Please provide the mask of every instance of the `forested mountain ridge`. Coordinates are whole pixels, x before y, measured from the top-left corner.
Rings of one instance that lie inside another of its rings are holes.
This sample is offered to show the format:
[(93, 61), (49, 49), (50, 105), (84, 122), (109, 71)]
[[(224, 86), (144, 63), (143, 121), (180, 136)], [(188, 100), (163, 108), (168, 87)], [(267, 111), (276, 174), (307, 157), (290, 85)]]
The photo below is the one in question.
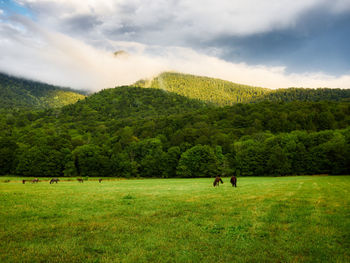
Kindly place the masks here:
[(215, 104), (220, 106), (231, 105), (238, 103), (246, 103), (269, 92), (269, 89), (238, 84), (231, 82), (207, 77), (203, 77), (186, 74), (171, 72), (165, 72), (150, 80), (141, 80), (135, 83), (135, 86), (138, 86), (146, 88), (150, 88), (161, 89), (179, 94), (183, 96)]
[(0, 108), (5, 109), (27, 108), (36, 109), (50, 108), (61, 107), (65, 105), (74, 103), (85, 98), (85, 95), (80, 92), (71, 90), (67, 88), (63, 88), (51, 85), (29, 80), (15, 77), (0, 73)]
[(91, 119), (95, 116), (99, 120), (121, 119), (125, 118), (130, 119), (156, 118), (160, 116), (166, 116), (175, 114), (191, 112), (198, 109), (206, 108), (211, 106), (199, 100), (190, 99), (177, 94), (156, 89), (144, 89), (139, 87), (127, 86), (121, 86), (116, 88), (106, 89), (96, 93), (74, 104), (68, 105), (62, 108), (61, 114), (68, 116), (79, 118), (84, 114)]
[[(252, 103), (264, 101), (283, 101), (287, 102), (292, 101), (350, 101), (350, 90), (332, 89), (313, 89), (297, 88), (279, 89), (275, 90), (238, 84), (218, 79), (171, 72), (165, 72), (151, 80), (141, 80), (135, 83), (135, 86), (158, 89), (176, 94), (212, 105), (222, 106), (233, 105), (237, 103)], [(74, 103), (86, 97), (85, 93), (29, 80), (15, 77), (0, 73), (0, 109), (32, 108), (32, 109), (55, 108)], [(108, 107), (116, 106), (115, 102)], [(153, 112), (157, 115), (157, 110)]]
[(101, 91), (73, 104), (60, 108), (37, 111), (31, 110), (0, 113), (0, 174), (15, 174), (25, 176), (94, 176), (149, 177), (190, 177), (213, 176), (221, 172), (236, 173), (242, 175), (276, 175), (329, 173), (336, 174), (346, 174), (350, 172), (350, 102), (263, 102), (239, 104), (223, 107), (212, 107), (198, 100), (194, 100), (175, 94), (156, 89), (148, 89), (136, 87), (118, 87)]
[[(194, 99), (161, 89), (124, 86), (100, 91), (76, 102), (62, 107), (41, 109), (33, 108), (16, 108), (8, 110), (0, 110), (0, 174), (14, 174), (22, 176), (109, 176), (132, 177), (198, 177), (213, 176), (223, 173), (230, 174), (234, 173), (245, 176), (258, 175), (325, 174), (350, 174), (350, 102), (346, 100), (346, 92), (340, 96), (337, 92), (321, 91), (317, 98), (318, 102), (302, 100), (309, 90), (299, 93), (293, 89), (283, 90), (276, 96), (259, 101), (260, 96), (270, 96), (264, 89), (240, 87), (237, 94), (244, 94), (245, 103), (235, 103), (230, 106), (218, 107), (219, 103), (199, 97)], [(316, 98), (312, 92), (307, 99), (311, 100)], [(287, 97), (291, 102), (283, 102)], [(248, 101), (249, 96), (255, 100)], [(210, 79), (202, 80), (209, 83)]]
[(223, 106), (232, 105), (236, 103), (248, 103), (264, 101), (282, 101), (286, 102), (293, 101), (339, 101), (350, 100), (350, 89), (338, 89), (320, 88), (316, 89), (306, 88), (270, 89), (239, 84), (224, 80), (178, 73), (172, 72), (165, 72), (150, 80), (140, 80), (134, 84), (141, 87), (161, 89), (179, 94), (191, 98), (197, 99), (215, 104), (219, 106)]
[(314, 102), (321, 101), (350, 101), (350, 89), (338, 89), (320, 88), (316, 89), (306, 88), (290, 88), (286, 89), (281, 89), (273, 90), (253, 100), (253, 102), (262, 101), (282, 101), (286, 102), (295, 101), (316, 101)]

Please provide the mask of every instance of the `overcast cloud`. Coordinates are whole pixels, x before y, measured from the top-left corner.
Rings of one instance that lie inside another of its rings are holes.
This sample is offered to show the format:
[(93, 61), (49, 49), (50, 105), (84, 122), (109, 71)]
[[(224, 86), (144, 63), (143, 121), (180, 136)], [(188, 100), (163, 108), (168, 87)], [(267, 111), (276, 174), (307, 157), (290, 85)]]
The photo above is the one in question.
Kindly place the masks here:
[[(35, 79), (59, 85), (96, 90), (117, 85), (130, 84), (141, 78), (149, 78), (165, 70), (171, 70), (220, 78), (246, 84), (274, 88), (291, 86), (349, 88), (350, 82), (349, 49), (339, 43), (347, 38), (348, 27), (339, 28), (339, 24), (349, 22), (350, 0), (285, 0), (271, 1), (249, 0), (243, 1), (223, 0), (219, 1), (207, 0), (121, 0), (117, 1), (105, 0), (58, 0), (54, 1), (40, 0), (18, 0), (21, 12), (10, 10), (3, 1), (0, 7), (0, 71)], [(305, 63), (302, 71), (292, 67), (292, 62), (297, 65), (303, 62), (303, 54), (315, 63)], [(114, 57), (113, 52), (121, 49), (128, 51), (131, 55), (127, 57)], [(327, 22), (326, 29), (322, 31), (317, 26), (322, 19)], [(318, 39), (330, 45), (318, 45)], [(291, 39), (295, 40), (295, 45), (286, 44)], [(329, 71), (325, 61), (331, 61)], [(320, 53), (324, 53), (324, 59), (319, 59)], [(334, 47), (333, 55), (328, 46)], [(331, 40), (326, 39), (329, 34), (333, 36)], [(308, 50), (319, 50), (314, 54)], [(316, 15), (322, 14), (323, 18)]]

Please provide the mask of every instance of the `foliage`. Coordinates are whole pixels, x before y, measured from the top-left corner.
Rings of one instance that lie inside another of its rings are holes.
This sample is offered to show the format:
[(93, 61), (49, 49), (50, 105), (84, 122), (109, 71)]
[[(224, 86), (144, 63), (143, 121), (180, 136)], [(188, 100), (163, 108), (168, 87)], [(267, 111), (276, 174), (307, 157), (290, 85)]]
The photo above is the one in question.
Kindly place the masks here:
[(318, 173), (341, 174), (349, 173), (350, 117), (350, 102), (260, 102), (249, 104), (238, 104), (219, 108), (169, 92), (150, 88), (146, 89), (135, 87), (119, 87), (114, 89), (104, 90), (76, 103), (61, 108), (42, 110), (12, 110), (0, 111), (0, 142), (2, 146), (0, 154), (4, 160), (8, 160), (1, 170), (1, 174), (15, 173), (19, 175), (52, 176), (107, 176), (130, 177), (192, 177), (213, 176), (221, 172), (228, 175), (234, 172), (242, 176), (265, 175), (313, 174)]
[(186, 97), (212, 103), (219, 105), (231, 105), (237, 103), (241, 103), (248, 102), (268, 92), (268, 89), (233, 83), (228, 81), (206, 77), (202, 77), (185, 74), (170, 72), (165, 72), (156, 77), (152, 80), (142, 80), (135, 83), (135, 85), (147, 88), (161, 89), (169, 92), (173, 92)]
[(196, 145), (186, 151), (182, 154), (178, 165), (177, 172), (178, 176), (183, 177), (212, 177), (218, 174), (219, 169), (220, 171), (219, 161), (212, 148), (208, 146)]
[(0, 73), (0, 108), (5, 109), (27, 108), (34, 109), (39, 109), (57, 107), (59, 107), (76, 102), (86, 97), (80, 92), (79, 92), (68, 89), (42, 83), (19, 78)]
[(324, 88), (314, 89), (298, 88), (278, 89), (276, 90), (239, 84), (219, 79), (210, 78), (172, 72), (165, 72), (150, 80), (140, 80), (134, 84), (141, 87), (159, 89), (176, 93), (189, 98), (197, 99), (217, 105), (221, 106), (232, 105), (238, 103), (245, 103), (267, 101), (282, 101), (286, 102), (295, 101), (335, 101), (350, 100), (350, 90), (346, 89), (330, 89)]

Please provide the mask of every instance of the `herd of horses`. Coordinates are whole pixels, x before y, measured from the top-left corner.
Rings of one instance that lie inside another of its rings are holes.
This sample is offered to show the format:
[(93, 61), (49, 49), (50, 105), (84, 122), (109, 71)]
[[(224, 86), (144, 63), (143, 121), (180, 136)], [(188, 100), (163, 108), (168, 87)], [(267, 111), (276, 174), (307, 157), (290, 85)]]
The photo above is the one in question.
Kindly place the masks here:
[[(215, 181), (214, 179), (213, 185), (214, 187), (219, 186), (220, 183), (224, 184), (223, 183), (223, 182), (220, 176), (216, 176)], [(237, 180), (236, 176), (232, 176), (230, 180), (230, 184), (231, 183), (233, 187), (237, 187)]]
[[(219, 186), (220, 182), (221, 183), (223, 184), (223, 180), (218, 176), (217, 175), (213, 183), (213, 185), (214, 187)], [(230, 184), (231, 183), (233, 187), (237, 187), (237, 180), (236, 176), (232, 176), (230, 180)], [(25, 184), (26, 182), (37, 183), (40, 181), (38, 180), (40, 179), (36, 178), (32, 180), (22, 180), (22, 183)], [(60, 180), (57, 178), (52, 178), (49, 183), (51, 184), (55, 183), (57, 184)], [(79, 178), (76, 180), (80, 183), (83, 183), (84, 181), (83, 179)], [(99, 183), (103, 182), (102, 181), (101, 177), (99, 180), (98, 178)]]
[[(26, 182), (37, 183), (40, 181), (38, 180), (40, 179), (36, 178), (32, 180), (22, 180), (22, 183), (25, 184)], [(60, 180), (57, 178), (52, 178), (49, 183), (51, 184), (56, 183), (58, 183)], [(83, 179), (79, 178), (77, 180), (78, 182), (83, 183), (84, 181)], [(99, 180), (98, 178), (99, 183), (103, 182), (102, 181), (101, 177)]]

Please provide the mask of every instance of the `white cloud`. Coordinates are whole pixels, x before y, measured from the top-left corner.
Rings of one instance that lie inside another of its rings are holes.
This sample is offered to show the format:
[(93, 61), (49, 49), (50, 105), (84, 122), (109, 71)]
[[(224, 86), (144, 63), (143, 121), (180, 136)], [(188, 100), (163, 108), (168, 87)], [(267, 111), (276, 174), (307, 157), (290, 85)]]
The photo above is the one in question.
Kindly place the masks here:
[(85, 88), (95, 91), (108, 87), (131, 84), (142, 78), (148, 78), (166, 70), (173, 70), (181, 72), (220, 78), (244, 84), (274, 88), (283, 88), (293, 86), (342, 88), (350, 88), (350, 75), (336, 77), (320, 73), (286, 74), (284, 67), (269, 67), (261, 65), (254, 66), (241, 63), (235, 63), (227, 62), (211, 56), (202, 54), (188, 48), (151, 46), (133, 42), (125, 42), (109, 41), (109, 45), (116, 49), (124, 49), (132, 52), (130, 56), (117, 58), (113, 56), (112, 52), (96, 48), (81, 41), (62, 34), (44, 29), (27, 18), (17, 17), (10, 22), (0, 24), (0, 71), (46, 82), (76, 88)]
[[(153, 40), (173, 43), (174, 40), (196, 39), (207, 40), (217, 36), (224, 35), (236, 36), (268, 32), (273, 30), (293, 27), (302, 15), (314, 9), (322, 9), (326, 12), (336, 14), (350, 11), (350, 0), (269, 0), (265, 1), (257, 0), (160, 0), (56, 0), (49, 1), (44, 0), (17, 0), (22, 4), (33, 10), (39, 19), (47, 25), (65, 32), (72, 30), (72, 20), (85, 16), (96, 21), (83, 35), (87, 38), (97, 34), (103, 35), (107, 39), (115, 38), (128, 40), (137, 38), (139, 41), (148, 42)], [(75, 21), (75, 31), (79, 26), (77, 21)]]

